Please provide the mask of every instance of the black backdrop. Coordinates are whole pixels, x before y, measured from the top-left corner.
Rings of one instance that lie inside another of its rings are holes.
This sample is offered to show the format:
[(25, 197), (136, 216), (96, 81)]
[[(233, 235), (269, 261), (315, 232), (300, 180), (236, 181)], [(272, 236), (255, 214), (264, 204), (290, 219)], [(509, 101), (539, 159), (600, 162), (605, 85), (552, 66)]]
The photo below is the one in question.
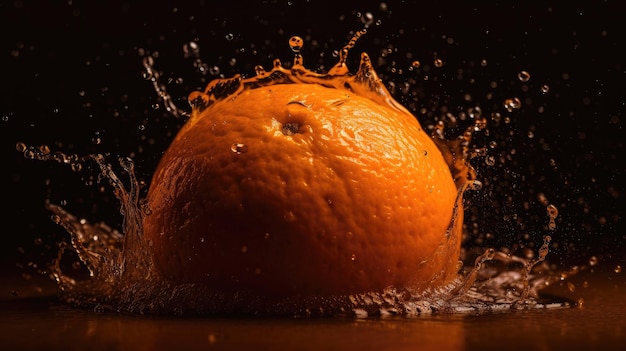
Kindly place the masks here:
[[(71, 213), (119, 228), (121, 221), (110, 187), (86, 184), (96, 171), (90, 168), (77, 173), (57, 163), (27, 160), (14, 149), (18, 141), (33, 145), (48, 144), (53, 151), (82, 154), (105, 152), (113, 163), (118, 156), (131, 156), (136, 160), (138, 177), (148, 182), (158, 159), (183, 121), (166, 113), (150, 82), (144, 79), (141, 52), (158, 54), (155, 65), (176, 105), (187, 110), (186, 95), (217, 76), (252, 75), (258, 63), (269, 69), (274, 57), (288, 63), (292, 57), (286, 42), (291, 35), (301, 35), (306, 41), (303, 53), (308, 68), (326, 70), (336, 61), (332, 51), (340, 49), (355, 31), (368, 25), (368, 34), (360, 39), (348, 63), (355, 69), (360, 51), (369, 52), (379, 73), (401, 102), (412, 109), (425, 127), (449, 112), (457, 117), (477, 105), (490, 121), (489, 136), (477, 135), (476, 144), (496, 142), (487, 154), (496, 158), (495, 166), (486, 166), (483, 158), (474, 159), (483, 190), (469, 194), (468, 222), (471, 235), (466, 243), (499, 247), (538, 246), (545, 234), (552, 234), (554, 245), (550, 258), (562, 264), (582, 264), (595, 255), (604, 265), (624, 264), (624, 136), (626, 93), (625, 35), (620, 20), (625, 8), (619, 1), (580, 2), (576, 4), (517, 2), (500, 2), (490, 5), (442, 2), (336, 2), (331, 5), (314, 1), (215, 2), (211, 1), (160, 2), (128, 1), (23, 1), (0, 3), (1, 43), (0, 128), (1, 178), (3, 203), (0, 253), (9, 268), (24, 262), (46, 263), (56, 241), (67, 237), (51, 220), (43, 205), (45, 200), (66, 204)], [(546, 229), (548, 219), (541, 195), (560, 209), (555, 232)], [(185, 56), (183, 48), (192, 41), (198, 44), (204, 71), (194, 67), (194, 58)], [(501, 103), (512, 96), (521, 99), (521, 108), (508, 112)], [(528, 82), (521, 82), (516, 75), (524, 69), (532, 75)], [(446, 65), (437, 69), (431, 62), (442, 57)], [(465, 122), (448, 132), (458, 135)], [(410, 68), (414, 59), (422, 63), (419, 69)], [(549, 87), (547, 94), (540, 91), (543, 84)], [(409, 92), (401, 90), (408, 81)], [(501, 120), (491, 116), (500, 112)]]

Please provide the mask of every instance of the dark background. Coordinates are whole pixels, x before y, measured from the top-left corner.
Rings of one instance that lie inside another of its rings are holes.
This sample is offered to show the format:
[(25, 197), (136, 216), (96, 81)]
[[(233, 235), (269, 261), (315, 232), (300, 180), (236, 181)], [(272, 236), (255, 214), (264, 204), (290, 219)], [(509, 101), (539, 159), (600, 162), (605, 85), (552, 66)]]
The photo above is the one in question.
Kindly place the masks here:
[[(164, 85), (182, 111), (188, 109), (185, 96), (218, 76), (253, 75), (257, 63), (270, 70), (273, 58), (280, 58), (287, 67), (293, 57), (286, 43), (291, 34), (305, 37), (304, 58), (307, 67), (325, 72), (337, 61), (332, 52), (341, 48), (355, 31), (368, 25), (368, 34), (360, 39), (348, 62), (355, 71), (360, 51), (369, 52), (381, 77), (399, 101), (411, 109), (426, 128), (442, 118), (449, 126), (448, 137), (458, 136), (473, 120), (468, 112), (477, 106), (489, 121), (488, 134), (476, 133), (475, 147), (488, 147), (488, 155), (496, 158), (495, 166), (487, 166), (482, 156), (473, 160), (484, 189), (468, 194), (466, 245), (537, 249), (546, 233), (552, 236), (553, 244), (549, 259), (561, 265), (587, 264), (592, 256), (603, 266), (623, 265), (626, 251), (624, 218), (624, 127), (626, 116), (626, 82), (625, 37), (622, 17), (626, 8), (619, 0), (570, 3), (496, 2), (490, 5), (442, 2), (362, 2), (329, 4), (312, 1), (215, 2), (211, 1), (153, 2), (138, 1), (4, 1), (0, 5), (0, 20), (3, 34), (0, 39), (0, 146), (3, 208), (0, 253), (6, 268), (35, 266), (44, 270), (59, 240), (67, 240), (67, 234), (52, 222), (43, 202), (61, 203), (75, 215), (120, 228), (122, 218), (107, 182), (91, 184), (98, 172), (87, 164), (82, 172), (72, 172), (69, 166), (26, 159), (14, 149), (17, 141), (71, 154), (104, 153), (113, 164), (120, 155), (135, 158), (138, 177), (148, 183), (159, 158), (183, 121), (167, 113), (143, 71), (141, 52), (152, 54)], [(559, 210), (554, 232), (547, 229), (546, 203), (554, 204)], [(519, 97), (522, 106), (510, 112), (503, 108), (504, 99)], [(185, 55), (184, 46), (196, 41), (200, 49), (199, 56)], [(521, 82), (516, 75), (524, 69), (532, 75), (528, 82)], [(444, 67), (433, 67), (434, 58), (444, 59)], [(447, 113), (457, 117), (458, 124), (451, 124)], [(421, 61), (418, 69), (410, 68), (414, 60)], [(549, 92), (541, 93), (541, 85), (549, 86)]]

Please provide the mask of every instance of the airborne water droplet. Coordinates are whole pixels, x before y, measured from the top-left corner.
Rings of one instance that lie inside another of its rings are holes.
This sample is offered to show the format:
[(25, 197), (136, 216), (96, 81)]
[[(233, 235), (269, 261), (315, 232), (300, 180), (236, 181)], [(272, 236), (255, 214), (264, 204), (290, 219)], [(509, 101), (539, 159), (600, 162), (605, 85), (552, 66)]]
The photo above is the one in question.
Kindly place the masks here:
[(521, 102), (519, 98), (515, 97), (514, 98), (506, 99), (504, 102), (504, 106), (507, 110), (507, 111), (511, 112), (512, 110), (521, 108)]
[(518, 79), (523, 82), (528, 82), (531, 76), (529, 72), (523, 70), (518, 73)]
[(303, 40), (301, 37), (297, 36), (292, 36), (289, 40), (289, 45), (291, 50), (295, 53), (299, 53), (303, 45)]
[(304, 42), (302, 38), (298, 36), (292, 36), (289, 40), (289, 44), (290, 48), (295, 55), (293, 65), (296, 66), (302, 66), (303, 64), (303, 58), (300, 52)]
[(547, 209), (547, 213), (549, 217), (549, 222), (548, 227), (551, 231), (552, 230), (556, 229), (556, 225), (555, 220), (558, 215), (558, 209), (553, 205), (551, 204), (546, 207)]

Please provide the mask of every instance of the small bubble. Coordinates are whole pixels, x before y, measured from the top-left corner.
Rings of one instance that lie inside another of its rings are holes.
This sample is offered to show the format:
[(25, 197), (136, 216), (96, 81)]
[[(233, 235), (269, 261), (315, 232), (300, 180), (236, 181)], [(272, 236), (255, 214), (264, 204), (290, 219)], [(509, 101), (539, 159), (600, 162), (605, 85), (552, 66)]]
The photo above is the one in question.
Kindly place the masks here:
[(248, 147), (246, 144), (240, 143), (235, 143), (231, 145), (231, 151), (237, 154), (242, 154), (247, 152), (248, 151)]
[(518, 73), (518, 79), (523, 82), (525, 82), (529, 81), (531, 76), (529, 72), (523, 70)]

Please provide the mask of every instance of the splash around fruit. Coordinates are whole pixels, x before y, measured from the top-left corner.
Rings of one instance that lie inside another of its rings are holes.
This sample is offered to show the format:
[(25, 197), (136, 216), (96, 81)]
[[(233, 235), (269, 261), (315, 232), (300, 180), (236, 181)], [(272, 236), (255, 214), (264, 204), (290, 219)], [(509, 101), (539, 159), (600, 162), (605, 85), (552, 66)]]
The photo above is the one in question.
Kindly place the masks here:
[[(100, 171), (98, 179), (110, 182), (124, 218), (121, 232), (104, 223), (90, 223), (49, 202), (47, 206), (56, 221), (72, 236), (69, 243), (61, 242), (57, 256), (49, 273), (58, 283), (63, 301), (79, 307), (145, 314), (337, 316), (413, 315), (438, 311), (465, 311), (486, 306), (475, 298), (464, 299), (484, 261), (494, 258), (493, 250), (484, 252), (466, 278), (459, 275), (463, 212), (463, 194), (476, 180), (467, 152), (471, 131), (452, 141), (445, 141), (439, 124), (430, 137), (411, 113), (392, 98), (373, 68), (369, 56), (363, 52), (357, 72), (351, 74), (346, 65), (347, 55), (364, 31), (359, 31), (341, 50), (338, 63), (325, 75), (305, 69), (300, 51), (303, 41), (297, 36), (288, 41), (295, 55), (292, 67), (286, 69), (277, 59), (269, 72), (257, 65), (255, 77), (212, 80), (203, 92), (195, 91), (188, 96), (193, 111), (158, 164), (145, 198), (131, 158), (120, 158), (120, 165), (129, 178), (123, 181), (103, 154), (70, 155), (20, 143), (15, 146), (26, 158), (58, 161), (79, 172), (83, 163), (94, 162)], [(76, 278), (63, 264), (67, 249), (76, 253), (90, 277)], [(528, 275), (523, 275), (526, 291), (540, 283), (528, 284)], [(485, 299), (495, 301), (488, 288)], [(515, 299), (493, 307), (515, 304)], [(151, 70), (150, 59), (143, 64)]]
[(263, 296), (333, 296), (381, 291), (390, 287), (410, 288), (417, 291), (440, 287), (458, 278), (463, 211), (461, 200), (463, 186), (457, 187), (449, 165), (434, 141), (422, 128), (414, 116), (393, 99), (375, 72), (367, 54), (362, 54), (359, 70), (351, 75), (346, 66), (346, 54), (363, 32), (359, 32), (343, 49), (339, 63), (326, 74), (313, 73), (303, 66), (300, 51), (303, 39), (292, 37), (289, 43), (296, 56), (292, 67), (286, 70), (278, 60), (270, 72), (257, 67), (255, 77), (243, 79), (239, 76), (211, 82), (204, 92), (194, 92), (188, 97), (193, 109), (190, 117), (163, 156), (152, 179), (147, 198), (150, 213), (143, 220), (144, 235), (159, 275), (172, 282), (199, 284), (215, 291)]

